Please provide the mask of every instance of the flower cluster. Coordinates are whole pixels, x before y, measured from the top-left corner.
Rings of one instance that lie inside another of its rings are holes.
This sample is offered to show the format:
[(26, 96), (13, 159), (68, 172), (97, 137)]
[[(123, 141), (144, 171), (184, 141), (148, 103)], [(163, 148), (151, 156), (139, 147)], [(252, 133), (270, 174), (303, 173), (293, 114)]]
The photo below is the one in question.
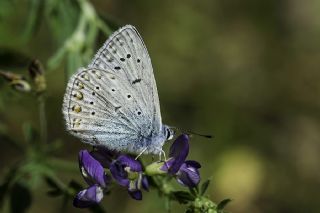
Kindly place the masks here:
[(84, 179), (88, 185), (88, 187), (77, 194), (73, 202), (74, 206), (81, 208), (85, 208), (98, 203), (102, 200), (104, 193), (108, 190), (113, 178), (116, 183), (126, 188), (129, 194), (133, 199), (140, 200), (142, 199), (142, 189), (148, 191), (149, 187), (148, 176), (163, 175), (168, 175), (176, 178), (178, 182), (184, 186), (191, 187), (195, 187), (200, 181), (200, 175), (198, 170), (201, 166), (197, 161), (186, 160), (189, 150), (189, 136), (182, 134), (173, 143), (170, 148), (169, 159), (163, 162), (158, 162), (152, 163), (144, 168), (139, 160), (137, 160), (131, 156), (108, 150), (106, 148), (98, 147), (94, 151), (90, 152), (86, 150), (81, 150), (79, 153), (79, 164), (80, 170)]
[(170, 157), (164, 164), (161, 168), (161, 170), (169, 172), (167, 173), (176, 177), (178, 182), (183, 185), (189, 187), (195, 187), (200, 181), (200, 175), (198, 169), (202, 167), (201, 166), (197, 161), (189, 160), (185, 161), (189, 152), (189, 137), (186, 135), (180, 135), (174, 142), (170, 148), (170, 152), (169, 157)]

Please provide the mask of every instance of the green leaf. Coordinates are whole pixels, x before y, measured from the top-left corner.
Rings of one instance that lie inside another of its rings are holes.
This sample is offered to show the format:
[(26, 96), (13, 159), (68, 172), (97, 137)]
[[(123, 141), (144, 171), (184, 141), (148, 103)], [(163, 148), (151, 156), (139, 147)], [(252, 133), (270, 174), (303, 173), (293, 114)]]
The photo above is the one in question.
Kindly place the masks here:
[(60, 191), (60, 188), (56, 182), (49, 177), (45, 177), (45, 180), (47, 184), (48, 184), (51, 189), (59, 189)]
[(67, 206), (68, 208), (68, 203), (70, 203), (70, 195), (66, 194), (64, 194), (63, 199), (61, 205), (61, 207), (59, 212), (66, 212)]
[(82, 63), (81, 56), (79, 52), (77, 52), (71, 51), (73, 52), (68, 52), (67, 59), (67, 69), (68, 79), (74, 73), (78, 70), (78, 68), (82, 66), (83, 65)]
[(8, 136), (4, 134), (0, 133), (0, 141), (4, 143), (7, 143), (11, 145), (15, 148), (19, 150), (23, 150), (21, 149), (23, 148), (21, 144), (19, 144), (19, 143)]
[(198, 191), (196, 187), (192, 188), (189, 188), (190, 193), (194, 196), (196, 197), (198, 195)]
[(57, 189), (52, 189), (54, 190), (49, 190), (47, 193), (48, 196), (52, 197), (56, 197), (60, 196), (64, 194), (61, 190)]
[(28, 188), (21, 184), (17, 183), (18, 184), (14, 184), (10, 192), (10, 212), (15, 213), (23, 213), (27, 211), (27, 210), (31, 205), (32, 200), (32, 196)]
[(42, 15), (43, 17), (43, 12), (44, 2), (36, 0), (31, 0), (30, 3), (28, 10), (29, 12), (26, 23), (25, 22), (25, 27), (24, 31), (22, 35), (26, 42), (27, 41), (28, 41), (33, 34), (39, 29), (41, 21), (43, 20)]
[(23, 132), (25, 139), (25, 141), (29, 144), (35, 144), (35, 142), (38, 138), (37, 139), (37, 134), (35, 130), (32, 126), (31, 123), (27, 122), (24, 122), (22, 128), (23, 128)]
[(3, 182), (0, 186), (0, 208), (2, 207), (4, 200), (4, 199), (8, 194), (9, 189), (10, 185), (14, 180), (17, 173), (17, 170), (18, 169), (14, 168), (10, 170), (9, 173), (7, 173)]
[(194, 212), (190, 209), (187, 209), (186, 212), (187, 213), (191, 213)]
[(69, 184), (69, 187), (77, 191), (83, 190), (81, 189), (83, 188), (82, 185), (77, 182), (73, 180), (71, 180)]
[(228, 203), (232, 201), (231, 199), (225, 199), (223, 200), (218, 204), (217, 209), (219, 213), (220, 213), (224, 212), (222, 211)]
[(209, 179), (205, 181), (201, 186), (200, 195), (204, 195), (206, 191), (207, 190), (209, 185), (210, 185), (210, 180)]
[(55, 54), (50, 57), (47, 63), (48, 69), (51, 70), (56, 69), (62, 62), (67, 52), (67, 49), (63, 46), (55, 52)]
[(9, 181), (5, 181), (4, 183), (0, 185), (0, 210), (2, 206), (3, 204), (5, 196), (6, 197), (9, 187)]
[(183, 191), (174, 191), (176, 192), (171, 192), (171, 194), (170, 194), (172, 199), (178, 201), (180, 203), (186, 204), (187, 203), (190, 201), (194, 201), (195, 199), (195, 197), (191, 194), (189, 192)]
[(62, 147), (63, 149), (63, 145), (64, 145), (62, 140), (61, 139), (57, 139), (47, 144), (46, 148), (45, 146), (47, 152), (50, 153), (55, 153), (61, 149)]
[(46, 5), (44, 13), (46, 17), (47, 23), (51, 33), (52, 33), (52, 36), (59, 46), (63, 44), (66, 39), (72, 34), (75, 29), (76, 28), (80, 13), (80, 9), (77, 3), (73, 0), (66, 1), (56, 0), (52, 0), (50, 1), (46, 1)]

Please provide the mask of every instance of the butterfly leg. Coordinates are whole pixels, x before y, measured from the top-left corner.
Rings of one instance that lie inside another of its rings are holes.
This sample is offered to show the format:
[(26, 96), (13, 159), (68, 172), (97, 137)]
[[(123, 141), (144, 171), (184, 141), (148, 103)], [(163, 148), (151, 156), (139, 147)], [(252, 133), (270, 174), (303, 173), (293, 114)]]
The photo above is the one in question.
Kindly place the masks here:
[(147, 149), (147, 147), (145, 147), (137, 156), (135, 159), (136, 161)]
[(165, 151), (161, 149), (160, 148), (159, 159), (160, 163), (161, 161), (161, 157), (162, 153), (164, 157), (164, 162), (167, 168), (169, 169), (169, 165), (167, 164), (167, 160)]
[(164, 161), (167, 161), (166, 155), (164, 151), (161, 149), (159, 149), (160, 153), (159, 151), (159, 161), (163, 160), (162, 159), (162, 154), (164, 157)]
[(164, 157), (164, 161), (166, 162), (167, 160), (165, 150), (164, 152), (161, 148), (161, 153), (162, 153)]

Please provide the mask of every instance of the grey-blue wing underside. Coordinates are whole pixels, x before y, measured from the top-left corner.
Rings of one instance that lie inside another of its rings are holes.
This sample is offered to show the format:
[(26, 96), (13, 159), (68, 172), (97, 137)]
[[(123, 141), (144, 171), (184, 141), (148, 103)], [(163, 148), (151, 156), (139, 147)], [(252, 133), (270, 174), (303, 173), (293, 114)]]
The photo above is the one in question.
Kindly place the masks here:
[(82, 68), (70, 78), (64, 100), (63, 111), (67, 124), (67, 128), (71, 133), (80, 138), (85, 142), (96, 145), (103, 145), (111, 149), (135, 153), (139, 153), (149, 145), (142, 142), (144, 137), (148, 137), (153, 134), (158, 135), (161, 131), (161, 120), (160, 109), (156, 85), (149, 56), (141, 38), (133, 26), (125, 26), (114, 33), (97, 53), (88, 68)]

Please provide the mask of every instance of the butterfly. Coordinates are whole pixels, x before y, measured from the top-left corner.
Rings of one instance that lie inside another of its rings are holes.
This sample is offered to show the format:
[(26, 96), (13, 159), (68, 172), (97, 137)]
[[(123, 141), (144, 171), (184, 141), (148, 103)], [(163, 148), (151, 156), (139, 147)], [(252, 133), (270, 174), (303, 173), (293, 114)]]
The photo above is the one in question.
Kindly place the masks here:
[(150, 57), (143, 41), (136, 28), (130, 25), (126, 25), (112, 34), (98, 51), (89, 65), (85, 68), (79, 68), (75, 74), (69, 80), (64, 97), (63, 106), (63, 112), (66, 123), (67, 130), (73, 135), (79, 138), (84, 142), (97, 146), (103, 146), (109, 149), (124, 152), (135, 154), (158, 154), (163, 152), (162, 147), (165, 141), (172, 139), (174, 132), (173, 128), (166, 125), (162, 124), (161, 114), (157, 88)]

